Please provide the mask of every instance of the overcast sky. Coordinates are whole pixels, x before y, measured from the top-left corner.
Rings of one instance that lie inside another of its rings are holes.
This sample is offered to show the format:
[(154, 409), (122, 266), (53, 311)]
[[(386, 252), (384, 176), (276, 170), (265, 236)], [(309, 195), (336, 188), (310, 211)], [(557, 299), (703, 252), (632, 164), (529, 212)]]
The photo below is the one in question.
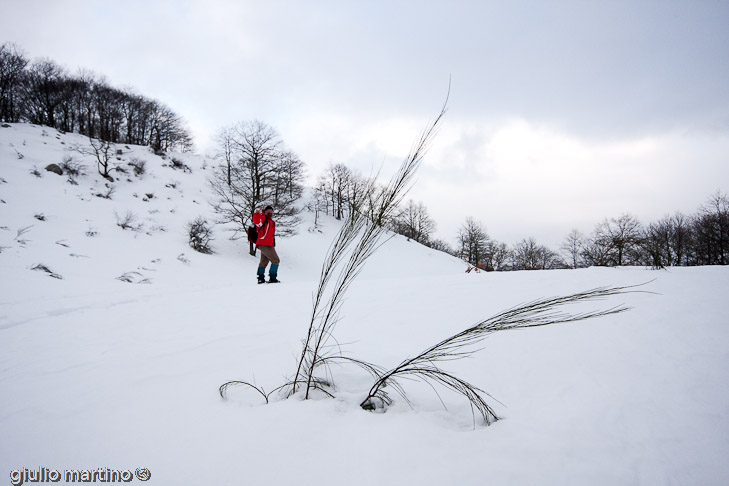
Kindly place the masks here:
[(530, 236), (555, 249), (573, 227), (588, 234), (600, 220), (630, 212), (646, 224), (678, 210), (691, 214), (712, 192), (729, 192), (729, 0), (594, 1), (312, 1), (0, 0), (0, 42), (16, 42), (30, 58), (49, 57), (73, 72), (82, 67), (106, 76), (112, 86), (132, 86), (144, 95), (162, 101), (186, 119), (200, 153), (212, 152), (215, 132), (238, 121), (258, 119), (270, 124), (305, 162), (312, 180), (331, 162), (341, 162), (367, 175), (381, 167), (385, 174), (393, 173), (427, 123), (437, 114), (451, 84), (447, 116), (409, 196), (425, 204), (438, 225), (437, 235), (454, 245), (456, 232), (468, 215), (483, 223), (492, 238), (511, 244)]

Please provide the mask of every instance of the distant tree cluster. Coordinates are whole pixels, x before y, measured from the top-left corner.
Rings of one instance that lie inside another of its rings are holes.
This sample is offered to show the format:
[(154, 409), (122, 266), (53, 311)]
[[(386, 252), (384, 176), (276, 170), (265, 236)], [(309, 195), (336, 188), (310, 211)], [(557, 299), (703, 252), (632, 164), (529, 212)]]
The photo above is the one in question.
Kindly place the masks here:
[[(382, 187), (350, 169), (342, 163), (332, 163), (319, 177), (315, 189), (311, 207), (316, 213), (321, 212), (339, 219), (351, 216), (353, 210), (364, 211), (374, 218), (372, 202), (376, 200), (383, 189)], [(398, 205), (386, 221), (380, 221), (394, 232), (427, 246), (440, 250), (447, 250), (447, 245), (440, 240), (432, 239), (437, 226), (423, 202), (416, 202), (412, 199)]]
[(616, 218), (605, 219), (596, 225), (591, 235), (585, 236), (577, 230), (572, 230), (564, 240), (558, 253), (539, 243), (533, 238), (523, 239), (510, 248), (505, 244), (491, 239), (482, 224), (469, 217), (458, 232), (458, 248), (440, 248), (461, 258), (474, 267), (487, 271), (530, 270), (565, 268), (581, 268), (591, 266), (649, 266), (655, 268), (672, 266), (723, 265), (729, 264), (729, 197), (717, 191), (701, 205), (696, 214), (689, 216), (678, 213), (643, 226), (633, 215), (624, 214)]
[(0, 120), (7, 122), (25, 122), (52, 127), (65, 132), (73, 132), (108, 142), (151, 146), (157, 153), (175, 149), (184, 151), (192, 148), (192, 141), (181, 117), (159, 101), (149, 99), (136, 93), (131, 88), (119, 89), (110, 86), (105, 79), (89, 71), (81, 70), (75, 75), (69, 75), (63, 67), (48, 59), (40, 59), (30, 62), (20, 49), (12, 44), (0, 44)]
[(334, 217), (339, 220), (351, 214), (355, 207), (355, 201), (359, 200), (360, 192), (367, 186), (365, 178), (341, 163), (332, 163), (318, 178), (316, 186), (314, 199), (317, 210)]
[(287, 148), (277, 131), (266, 123), (257, 121), (240, 122), (230, 127), (222, 129), (218, 135), (218, 155), (219, 165), (215, 167), (210, 183), (216, 197), (214, 207), (221, 223), (234, 223), (236, 234), (245, 233), (255, 209), (269, 205), (274, 206), (277, 234), (286, 235), (293, 234), (299, 221), (298, 214), (301, 208), (298, 202), (303, 193), (303, 183), (305, 175), (305, 165), (294, 152)]

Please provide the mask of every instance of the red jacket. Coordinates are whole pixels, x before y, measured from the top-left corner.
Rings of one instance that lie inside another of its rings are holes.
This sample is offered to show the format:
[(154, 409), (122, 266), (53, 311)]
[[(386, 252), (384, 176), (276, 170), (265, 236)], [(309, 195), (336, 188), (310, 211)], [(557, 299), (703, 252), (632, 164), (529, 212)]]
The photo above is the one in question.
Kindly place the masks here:
[(258, 231), (258, 238), (256, 242), (256, 246), (275, 246), (275, 221), (263, 213), (254, 213), (252, 219), (252, 220)]

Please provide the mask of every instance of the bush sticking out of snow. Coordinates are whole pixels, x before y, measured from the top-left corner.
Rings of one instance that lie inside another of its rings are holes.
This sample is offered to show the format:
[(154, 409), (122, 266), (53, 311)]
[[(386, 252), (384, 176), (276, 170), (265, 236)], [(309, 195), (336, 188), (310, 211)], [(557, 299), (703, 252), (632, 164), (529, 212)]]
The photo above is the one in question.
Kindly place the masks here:
[(128, 165), (132, 167), (135, 176), (140, 177), (146, 173), (146, 161), (136, 158), (132, 158)]
[(188, 223), (187, 228), (189, 240), (189, 244), (194, 250), (204, 254), (212, 254), (213, 252), (211, 245), (213, 238), (213, 229), (209, 222), (203, 217), (199, 216), (194, 220)]
[(115, 279), (128, 283), (145, 284), (150, 284), (152, 283), (151, 279), (147, 278), (139, 272), (135, 271), (130, 271), (132, 272), (127, 272), (120, 276)]
[(29, 232), (30, 228), (32, 228), (32, 224), (31, 226), (23, 227), (17, 230), (16, 235), (13, 239), (22, 247), (23, 247), (30, 241), (22, 237)]
[(35, 271), (39, 271), (47, 273), (50, 277), (62, 280), (63, 278), (62, 276), (54, 272), (45, 265), (43, 264), (36, 264), (30, 268), (30, 270)]
[(60, 166), (63, 171), (68, 177), (68, 182), (73, 185), (77, 185), (76, 179), (85, 175), (86, 175), (86, 166), (80, 163), (75, 161), (71, 155), (65, 156)]
[(186, 164), (178, 159), (174, 158), (171, 158), (171, 162), (170, 167), (173, 169), (177, 170), (181, 170), (186, 173), (191, 173), (192, 169)]
[(124, 215), (120, 216), (119, 214), (115, 212), (116, 222), (119, 227), (125, 230), (140, 231), (142, 227), (142, 224), (138, 222), (137, 217), (132, 211), (127, 211)]
[(106, 190), (93, 194), (97, 197), (104, 199), (112, 199), (112, 196), (116, 190), (115, 186), (108, 184), (105, 186)]

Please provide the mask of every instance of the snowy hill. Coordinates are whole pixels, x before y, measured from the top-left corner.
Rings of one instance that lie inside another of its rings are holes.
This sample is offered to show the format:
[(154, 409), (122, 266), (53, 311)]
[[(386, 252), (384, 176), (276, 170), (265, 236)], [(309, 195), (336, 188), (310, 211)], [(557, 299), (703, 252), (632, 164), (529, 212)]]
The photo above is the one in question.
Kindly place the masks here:
[[(646, 284), (648, 291), (590, 305), (594, 309), (625, 303), (633, 307), (628, 313), (577, 323), (493, 335), (472, 359), (451, 363), (447, 368), (490, 393), (501, 422), (474, 430), (470, 407), (460, 398), (443, 391), (440, 398), (422, 383), (407, 384), (414, 408), (398, 401), (384, 414), (365, 413), (358, 407), (373, 381), (358, 369), (334, 368), (337, 399), (285, 400), (263, 406), (261, 398), (240, 388), (224, 403), (217, 388), (229, 379), (249, 380), (270, 391), (294, 372), (322, 259), (338, 227), (335, 220), (325, 218), (318, 232), (306, 213), (298, 236), (278, 241), (283, 285), (256, 285), (256, 259), (247, 254), (247, 243), (230, 241), (222, 228), (216, 230), (213, 256), (196, 253), (187, 245), (186, 224), (197, 216), (211, 217), (206, 180), (212, 162), (191, 154), (171, 154), (164, 160), (143, 147), (119, 146), (114, 191), (107, 200), (107, 181), (97, 174), (93, 160), (67, 149), (75, 144), (89, 144), (86, 138), (20, 123), (0, 130), (0, 472), (107, 468), (117, 470), (150, 469), (150, 484), (439, 484), (600, 485), (729, 484), (729, 390), (725, 383), (729, 360), (729, 267), (700, 267), (654, 271), (632, 268), (466, 274), (463, 262), (396, 236), (376, 253), (349, 292), (335, 336), (349, 355), (388, 367), (483, 318), (525, 301), (610, 285)], [(44, 168), (69, 156), (88, 167), (75, 185)], [(117, 224), (132, 213), (136, 229), (123, 229)], [(136, 175), (129, 164), (144, 161), (145, 173)]]

